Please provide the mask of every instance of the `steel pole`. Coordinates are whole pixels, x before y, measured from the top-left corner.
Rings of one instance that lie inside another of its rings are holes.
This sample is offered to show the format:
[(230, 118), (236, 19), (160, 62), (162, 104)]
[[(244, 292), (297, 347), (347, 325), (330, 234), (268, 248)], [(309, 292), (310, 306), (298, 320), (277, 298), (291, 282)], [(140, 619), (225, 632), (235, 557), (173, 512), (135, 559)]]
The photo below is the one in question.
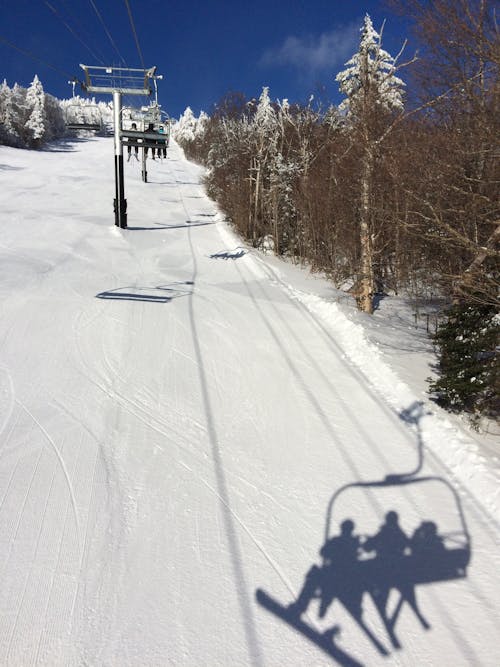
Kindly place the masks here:
[(115, 196), (114, 203), (115, 225), (121, 228), (127, 228), (127, 202), (124, 195), (125, 191), (124, 186), (123, 149), (121, 138), (121, 92), (114, 90), (113, 95), (114, 127), (114, 141), (115, 163)]

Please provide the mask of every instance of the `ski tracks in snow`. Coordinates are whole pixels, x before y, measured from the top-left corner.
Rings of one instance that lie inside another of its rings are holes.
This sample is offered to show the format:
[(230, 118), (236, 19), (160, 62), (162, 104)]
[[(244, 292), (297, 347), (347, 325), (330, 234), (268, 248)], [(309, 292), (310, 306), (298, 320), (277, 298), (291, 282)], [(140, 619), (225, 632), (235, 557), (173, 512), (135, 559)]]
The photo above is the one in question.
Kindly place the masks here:
[[(90, 229), (88, 246), (95, 254), (93, 271), (75, 275), (66, 259), (72, 302), (64, 303), (53, 270), (31, 306), (61, 308), (64, 338), (49, 353), (42, 347), (39, 362), (48, 379), (17, 387), (23, 372), (8, 365), (0, 367), (0, 460), (9, 463), (0, 468), (0, 567), (5, 582), (0, 592), (0, 664), (155, 666), (168, 663), (183, 667), (201, 663), (219, 667), (324, 664), (313, 648), (254, 604), (254, 591), (263, 585), (285, 602), (294, 599), (323, 539), (324, 510), (334, 490), (346, 483), (408, 472), (417, 460), (419, 434), (398, 415), (336, 340), (330, 325), (257, 255), (243, 250), (225, 227), (199, 182), (200, 168), (183, 162), (174, 144), (166, 161), (151, 167), (151, 184), (129, 177), (129, 225), (139, 209), (144, 217), (134, 230), (102, 229), (113, 222), (111, 213)], [(408, 646), (386, 664), (409, 665), (432, 660), (432, 639), (438, 636), (453, 664), (492, 664), (477, 638), (492, 630), (499, 606), (490, 593), (498, 582), (495, 571), (441, 588), (430, 587), (423, 598), (433, 612), (433, 632), (424, 638), (409, 616), (405, 618)], [(382, 664), (337, 609), (345, 634), (344, 647), (367, 658), (367, 664)], [(475, 566), (483, 569), (494, 540), (479, 509)], [(417, 514), (423, 499), (404, 488), (398, 499)], [(22, 310), (9, 338), (9, 344), (28, 328)], [(381, 521), (387, 508), (374, 492), (368, 503)], [(90, 141), (84, 148), (102, 160), (105, 145)], [(160, 286), (171, 299), (148, 299)], [(470, 637), (462, 629), (464, 615), (472, 616)], [(430, 468), (445, 476), (448, 471), (433, 460)], [(70, 246), (71, 228), (60, 232)]]
[(0, 367), (0, 437), (1, 437), (9, 422), (14, 408), (15, 400), (14, 388), (11, 376), (9, 372), (6, 368)]

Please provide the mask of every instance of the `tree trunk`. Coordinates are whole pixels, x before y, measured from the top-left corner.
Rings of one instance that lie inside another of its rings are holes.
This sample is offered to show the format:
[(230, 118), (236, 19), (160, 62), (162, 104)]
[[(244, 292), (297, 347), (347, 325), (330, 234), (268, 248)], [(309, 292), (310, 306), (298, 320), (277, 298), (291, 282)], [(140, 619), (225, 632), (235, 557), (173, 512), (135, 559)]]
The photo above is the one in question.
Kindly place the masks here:
[(357, 298), (358, 308), (366, 313), (373, 314), (374, 281), (373, 258), (373, 247), (370, 226), (370, 202), (372, 186), (374, 159), (373, 151), (372, 147), (367, 146), (365, 150), (365, 154), (362, 165), (361, 190), (360, 223), (361, 276), (359, 283), (360, 287)]
[(255, 181), (254, 204), (254, 222), (252, 239), (252, 243), (255, 248), (256, 245), (257, 235), (256, 231), (257, 225), (259, 218), (260, 196), (260, 192), (261, 170), (262, 167), (260, 158), (258, 158), (256, 162), (255, 175)]

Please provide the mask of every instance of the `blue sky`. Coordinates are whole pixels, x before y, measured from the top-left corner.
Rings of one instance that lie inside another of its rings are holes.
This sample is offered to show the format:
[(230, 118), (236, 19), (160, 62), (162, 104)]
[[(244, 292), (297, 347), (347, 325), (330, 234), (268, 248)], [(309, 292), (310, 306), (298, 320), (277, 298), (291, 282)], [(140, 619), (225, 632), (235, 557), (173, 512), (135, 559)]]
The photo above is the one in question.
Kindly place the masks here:
[[(212, 105), (226, 92), (237, 89), (250, 97), (259, 95), (263, 86), (269, 86), (271, 97), (303, 102), (312, 94), (327, 101), (341, 101), (333, 78), (356, 49), (363, 16), (369, 13), (377, 31), (385, 18), (384, 47), (395, 56), (409, 31), (403, 21), (389, 12), (382, 1), (334, 0), (314, 0), (298, 2), (291, 0), (212, 1), (170, 2), (166, 0), (128, 0), (145, 66), (155, 65), (164, 78), (159, 84), (159, 101), (171, 116), (178, 116), (189, 104), (197, 114), (202, 108), (210, 113)], [(67, 82), (70, 76), (82, 77), (80, 62), (90, 65), (117, 64), (124, 61), (130, 67), (141, 67), (141, 61), (130, 22), (126, 0), (0, 0), (0, 80), (27, 86), (37, 72), (46, 91), (60, 97), (71, 97), (71, 87)], [(53, 69), (20, 53), (2, 42), (2, 38), (58, 69)]]

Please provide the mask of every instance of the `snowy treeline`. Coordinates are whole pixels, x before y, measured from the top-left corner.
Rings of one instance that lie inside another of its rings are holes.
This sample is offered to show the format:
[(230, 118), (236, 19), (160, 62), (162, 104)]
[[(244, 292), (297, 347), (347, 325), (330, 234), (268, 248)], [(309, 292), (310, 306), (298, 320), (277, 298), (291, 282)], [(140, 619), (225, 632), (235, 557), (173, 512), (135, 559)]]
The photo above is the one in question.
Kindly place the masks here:
[(190, 107), (187, 107), (177, 123), (176, 123), (172, 129), (173, 137), (181, 144), (187, 144), (203, 137), (209, 120), (208, 116), (203, 110), (196, 119)]
[(113, 120), (112, 103), (101, 102), (97, 103), (94, 98), (88, 99), (77, 96), (67, 100), (59, 100), (44, 91), (43, 86), (36, 74), (29, 88), (24, 88), (15, 83), (11, 89), (5, 79), (0, 86), (0, 144), (23, 148), (39, 148), (49, 141), (65, 136), (67, 132), (67, 125), (81, 123), (105, 126), (112, 124)]
[(38, 148), (46, 142), (64, 135), (66, 128), (62, 110), (59, 101), (52, 96), (44, 92), (42, 84), (36, 74), (27, 90), (16, 83), (11, 89), (5, 80), (0, 86), (0, 144), (18, 147)]
[[(487, 308), (485, 317), (497, 327), (498, 320), (487, 316), (498, 309), (499, 224), (498, 215), (499, 188), (498, 163), (500, 129), (500, 98), (498, 44), (493, 8), (490, 0), (457, 0), (453, 13), (445, 2), (413, 2), (413, 19), (425, 58), (403, 62), (383, 50), (381, 38), (367, 15), (362, 26), (358, 50), (335, 77), (345, 98), (340, 108), (321, 109), (272, 100), (266, 87), (258, 100), (247, 100), (242, 94), (230, 93), (218, 104), (209, 118), (196, 119), (189, 108), (177, 124), (176, 137), (188, 156), (208, 166), (207, 190), (219, 203), (240, 233), (256, 247), (272, 248), (277, 254), (290, 256), (328, 274), (338, 286), (349, 287), (362, 311), (372, 313), (378, 294), (408, 291), (414, 294), (437, 293), (466, 308)], [(498, 413), (498, 372), (498, 354), (491, 353), (491, 336), (486, 336), (488, 348), (474, 357), (474, 363), (490, 365), (485, 384), (477, 383), (468, 399), (447, 402), (452, 409), (479, 409), (488, 414)], [(470, 393), (462, 379), (462, 391)], [(405, 97), (413, 99), (411, 109)], [(441, 347), (441, 362), (446, 351)]]

